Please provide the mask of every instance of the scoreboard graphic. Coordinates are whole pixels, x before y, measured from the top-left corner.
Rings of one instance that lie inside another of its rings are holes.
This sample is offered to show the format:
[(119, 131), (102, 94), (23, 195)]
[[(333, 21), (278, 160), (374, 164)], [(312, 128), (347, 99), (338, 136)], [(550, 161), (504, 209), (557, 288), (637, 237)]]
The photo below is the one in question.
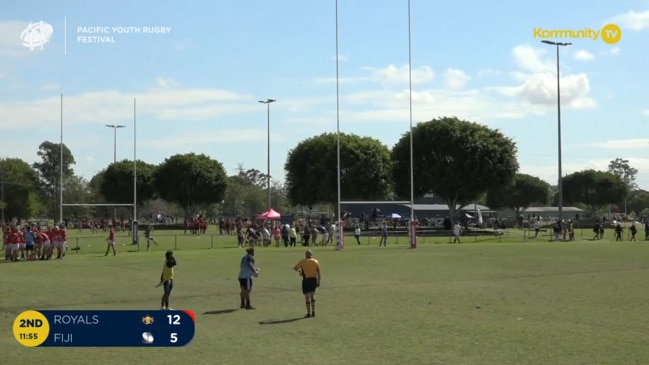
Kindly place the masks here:
[(16, 340), (24, 346), (29, 347), (179, 347), (187, 345), (192, 341), (195, 331), (195, 316), (193, 312), (188, 310), (159, 310), (147, 311), (115, 310), (91, 311), (27, 310), (17, 316), (13, 324), (13, 333)]

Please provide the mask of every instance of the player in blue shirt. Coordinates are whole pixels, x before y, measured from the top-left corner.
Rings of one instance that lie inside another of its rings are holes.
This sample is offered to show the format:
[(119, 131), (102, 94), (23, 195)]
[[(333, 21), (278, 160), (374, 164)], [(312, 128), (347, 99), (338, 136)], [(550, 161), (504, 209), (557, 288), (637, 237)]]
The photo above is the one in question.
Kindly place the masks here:
[(240, 292), (241, 303), (240, 308), (244, 308), (248, 310), (253, 309), (250, 302), (250, 295), (252, 288), (252, 278), (258, 276), (258, 270), (255, 266), (254, 255), (254, 248), (247, 248), (246, 250), (247, 254), (241, 258), (240, 269), (238, 278), (241, 291)]

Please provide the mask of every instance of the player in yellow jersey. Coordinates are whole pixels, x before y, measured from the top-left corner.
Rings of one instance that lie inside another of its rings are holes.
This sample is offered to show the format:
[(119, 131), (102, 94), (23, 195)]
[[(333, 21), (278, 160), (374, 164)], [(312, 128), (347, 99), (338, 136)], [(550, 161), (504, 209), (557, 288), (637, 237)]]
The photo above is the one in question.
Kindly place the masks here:
[(165, 261), (163, 265), (159, 286), (163, 286), (164, 292), (161, 299), (161, 310), (172, 310), (169, 306), (169, 300), (171, 292), (173, 288), (173, 282), (174, 268), (177, 264), (172, 251), (167, 251), (165, 254)]
[(300, 273), (303, 279), (302, 282), (302, 290), (305, 298), (307, 313), (305, 318), (315, 317), (315, 296), (316, 288), (320, 287), (321, 277), (320, 266), (319, 261), (313, 258), (313, 253), (311, 250), (307, 250), (305, 254), (305, 259), (303, 259), (294, 266), (294, 270)]

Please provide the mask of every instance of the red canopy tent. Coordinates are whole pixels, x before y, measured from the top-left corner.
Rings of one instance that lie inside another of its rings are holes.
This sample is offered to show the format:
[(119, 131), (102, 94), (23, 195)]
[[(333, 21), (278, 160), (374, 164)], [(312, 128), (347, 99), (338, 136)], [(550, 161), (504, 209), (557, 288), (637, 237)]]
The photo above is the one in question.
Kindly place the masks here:
[(272, 208), (267, 211), (267, 212), (260, 214), (256, 217), (259, 220), (277, 220), (281, 218), (281, 214), (277, 212), (273, 209)]

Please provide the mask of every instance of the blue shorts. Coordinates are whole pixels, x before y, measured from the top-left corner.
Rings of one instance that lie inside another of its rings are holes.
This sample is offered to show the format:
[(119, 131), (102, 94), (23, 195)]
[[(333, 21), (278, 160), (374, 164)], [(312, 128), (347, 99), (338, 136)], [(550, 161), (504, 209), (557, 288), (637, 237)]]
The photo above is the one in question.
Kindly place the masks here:
[(169, 279), (171, 280), (166, 280), (163, 284), (164, 293), (168, 295), (169, 294), (170, 294), (173, 288), (173, 279)]
[(244, 289), (250, 292), (252, 288), (253, 282), (252, 278), (239, 278), (239, 284), (241, 289)]

